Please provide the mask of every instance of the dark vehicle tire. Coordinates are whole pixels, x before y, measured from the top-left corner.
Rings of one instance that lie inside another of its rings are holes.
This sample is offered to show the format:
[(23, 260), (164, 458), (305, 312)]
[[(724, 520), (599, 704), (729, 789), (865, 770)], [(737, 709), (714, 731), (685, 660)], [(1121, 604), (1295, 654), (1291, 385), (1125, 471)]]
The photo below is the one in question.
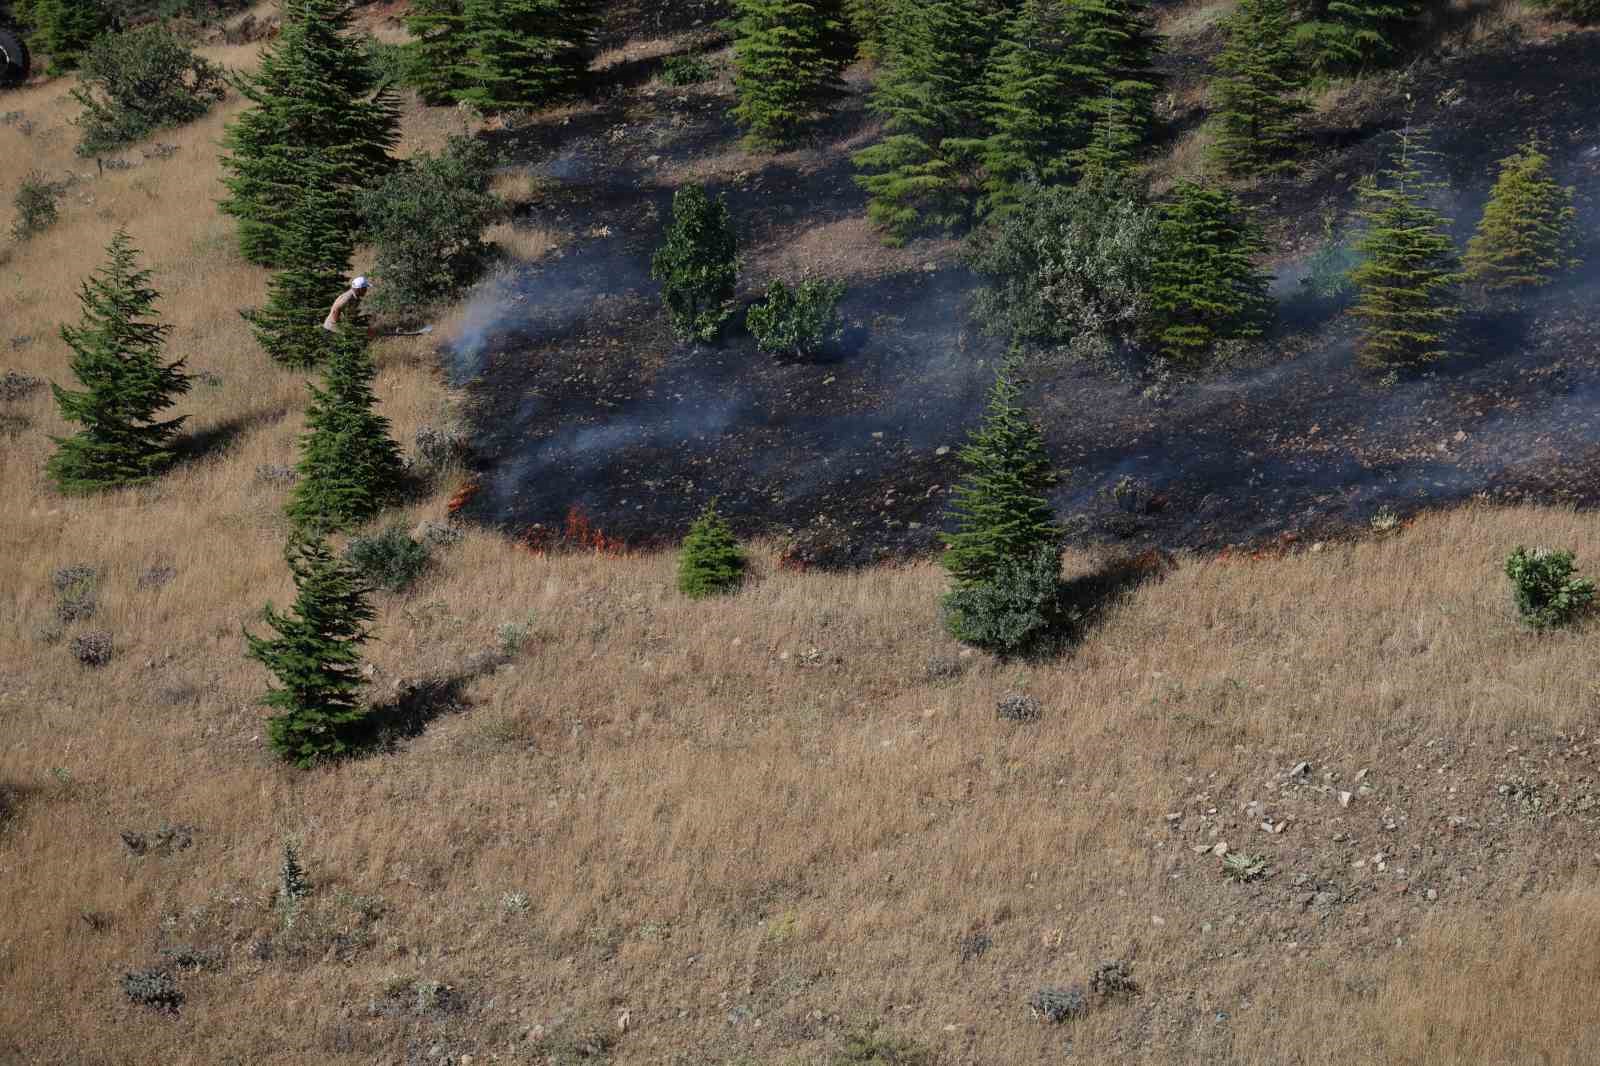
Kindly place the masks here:
[(9, 87), (20, 84), (28, 78), (30, 67), (30, 56), (25, 44), (14, 32), (0, 29), (0, 87)]

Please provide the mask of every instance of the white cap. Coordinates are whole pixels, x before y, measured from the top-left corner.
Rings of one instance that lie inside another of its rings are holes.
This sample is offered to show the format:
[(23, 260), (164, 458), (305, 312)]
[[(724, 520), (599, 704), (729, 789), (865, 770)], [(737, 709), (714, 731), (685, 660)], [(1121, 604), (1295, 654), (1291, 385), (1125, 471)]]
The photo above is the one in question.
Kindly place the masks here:
[(369, 282), (366, 276), (358, 276), (351, 282), (351, 288), (357, 290), (365, 289), (369, 287)]

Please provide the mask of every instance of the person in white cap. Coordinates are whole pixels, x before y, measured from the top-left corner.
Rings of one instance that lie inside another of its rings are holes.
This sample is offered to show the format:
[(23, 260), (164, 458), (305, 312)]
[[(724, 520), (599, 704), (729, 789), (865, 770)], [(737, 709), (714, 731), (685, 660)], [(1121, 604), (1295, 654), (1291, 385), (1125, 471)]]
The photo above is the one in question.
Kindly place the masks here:
[(350, 287), (336, 298), (323, 324), (325, 330), (336, 331), (342, 314), (346, 309), (358, 307), (370, 284), (366, 276), (357, 276), (351, 283)]

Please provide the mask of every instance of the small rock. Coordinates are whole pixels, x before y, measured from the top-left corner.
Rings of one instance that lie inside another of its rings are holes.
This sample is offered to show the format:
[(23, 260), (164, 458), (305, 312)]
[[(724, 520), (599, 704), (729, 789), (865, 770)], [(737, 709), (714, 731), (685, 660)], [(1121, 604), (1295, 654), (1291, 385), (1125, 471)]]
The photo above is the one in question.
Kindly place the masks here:
[(1226, 856), (1229, 850), (1229, 844), (1225, 841), (1221, 841), (1209, 849), (1211, 854), (1217, 857), (1222, 857)]
[(1166, 925), (1164, 918), (1154, 914), (1151, 919), (1152, 924), (1158, 927)]
[(1300, 761), (1290, 771), (1289, 776), (1294, 777), (1298, 777), (1309, 773), (1311, 769), (1311, 764), (1307, 761)]
[(1338, 801), (1341, 808), (1348, 808), (1354, 795), (1349, 791), (1342, 791), (1338, 793)]
[(948, 454), (951, 450), (949, 446), (940, 446), (935, 449), (934, 453), (936, 457), (942, 457)]
[(1314, 894), (1312, 898), (1312, 904), (1317, 907), (1322, 908), (1332, 907), (1339, 902), (1339, 896), (1336, 892), (1329, 890), (1321, 890)]
[(616, 1023), (618, 1031), (622, 1033), (626, 1033), (629, 1027), (631, 1018), (631, 1013), (625, 1010), (619, 1016)]
[(1431, 902), (1437, 900), (1438, 894), (1435, 889), (1428, 889), (1425, 895), (1427, 900)]
[(1169, 822), (1176, 822), (1182, 819), (1182, 815), (1178, 812), (1172, 812), (1165, 815), (1166, 820)]

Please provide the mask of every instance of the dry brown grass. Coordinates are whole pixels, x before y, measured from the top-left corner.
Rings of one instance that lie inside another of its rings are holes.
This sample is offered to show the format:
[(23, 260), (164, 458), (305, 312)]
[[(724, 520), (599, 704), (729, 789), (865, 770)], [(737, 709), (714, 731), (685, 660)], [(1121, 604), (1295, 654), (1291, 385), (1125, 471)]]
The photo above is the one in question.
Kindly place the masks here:
[(520, 262), (531, 262), (543, 257), (560, 245), (561, 237), (558, 232), (548, 227), (519, 225), (508, 222), (504, 222), (493, 225), (485, 231), (484, 238), (503, 253)]
[[(278, 765), (262, 742), (262, 670), (243, 659), (240, 630), (292, 592), (280, 555), (282, 491), (255, 481), (258, 464), (292, 462), (304, 387), (256, 351), (236, 310), (261, 298), (264, 275), (238, 262), (216, 200), (215, 140), (225, 111), (170, 136), (178, 156), (75, 185), (60, 227), (14, 252), (0, 300), (4, 337), (34, 334), (4, 365), (62, 380), (67, 352), (53, 334), (115, 225), (128, 225), (155, 273), (177, 353), (219, 376), (183, 402), (197, 430), (239, 426), (233, 442), (146, 489), (75, 501), (52, 494), (39, 471), (60, 424), (43, 392), (10, 407), (34, 424), (0, 451), (0, 789), (9, 818), (0, 829), (0, 1060), (35, 1063), (328, 1064), (418, 1060), (434, 1042), (484, 1061), (532, 1061), (577, 1018), (629, 1019), (618, 1062), (816, 1061), (861, 1014), (940, 1051), (943, 1062), (1058, 1062), (1067, 1036), (1086, 1061), (1289, 1063), (1593, 1063), (1600, 1055), (1595, 856), (1578, 818), (1449, 831), (1445, 813), (1493, 811), (1505, 751), (1594, 727), (1600, 626), (1535, 638), (1515, 625), (1498, 565), (1515, 542), (1560, 544), (1600, 560), (1600, 518), (1556, 510), (1459, 510), (1385, 540), (1243, 565), (1194, 560), (1118, 605), (1068, 658), (1033, 667), (973, 660), (957, 680), (929, 681), (928, 657), (957, 654), (936, 625), (940, 572), (928, 564), (839, 576), (786, 572), (761, 548), (750, 587), (721, 603), (688, 603), (674, 593), (671, 558), (538, 557), (474, 530), (407, 596), (382, 596), (370, 658), (380, 701), (399, 677), (457, 677), (504, 623), (526, 624), (532, 638), (511, 666), (460, 683), (464, 707), (397, 753), (303, 774)], [(1226, 832), (1256, 839), (1236, 811), (1300, 756), (1349, 775), (1369, 767), (1380, 791), (1348, 812), (1308, 791), (1304, 818), (1269, 844), (1283, 870), (1262, 886), (1230, 886), (1166, 826), (1166, 813), (1219, 807)], [(102, 568), (97, 626), (115, 634), (117, 658), (93, 672), (38, 636), (54, 619), (53, 568), (82, 561)], [(1024, 1001), (1034, 987), (1079, 979), (1097, 959), (1130, 954), (1145, 994), (1059, 1031), (1029, 1020)], [(383, 344), (378, 392), (401, 440), (451, 413), (424, 341)], [(131, 1007), (117, 980), (177, 944), (220, 952), (220, 970), (179, 976), (189, 1000), (175, 1019)], [(309, 917), (288, 933), (268, 904), (283, 839), (298, 836), (315, 890)], [(79, 171), (66, 137), (23, 140), (0, 128), (0, 192), (30, 166)], [(1380, 812), (1403, 808), (1417, 892), (1350, 859), (1385, 839)], [(130, 857), (118, 831), (191, 823), (195, 846), (171, 856)], [(465, 1008), (393, 1014), (387, 992), (419, 979), (449, 982)], [(1353, 900), (1325, 918), (1292, 902), (1295, 870), (1341, 879)], [(1034, 727), (997, 721), (993, 702), (1012, 688), (1038, 694), (1047, 712)], [(58, 85), (7, 98), (50, 130), (65, 118)], [(954, 941), (977, 922), (994, 937), (988, 954), (962, 965)], [(396, 520), (444, 516), (448, 484)], [(382, 916), (360, 920), (355, 896), (382, 896)], [(139, 587), (150, 565), (174, 567), (170, 584)]]

